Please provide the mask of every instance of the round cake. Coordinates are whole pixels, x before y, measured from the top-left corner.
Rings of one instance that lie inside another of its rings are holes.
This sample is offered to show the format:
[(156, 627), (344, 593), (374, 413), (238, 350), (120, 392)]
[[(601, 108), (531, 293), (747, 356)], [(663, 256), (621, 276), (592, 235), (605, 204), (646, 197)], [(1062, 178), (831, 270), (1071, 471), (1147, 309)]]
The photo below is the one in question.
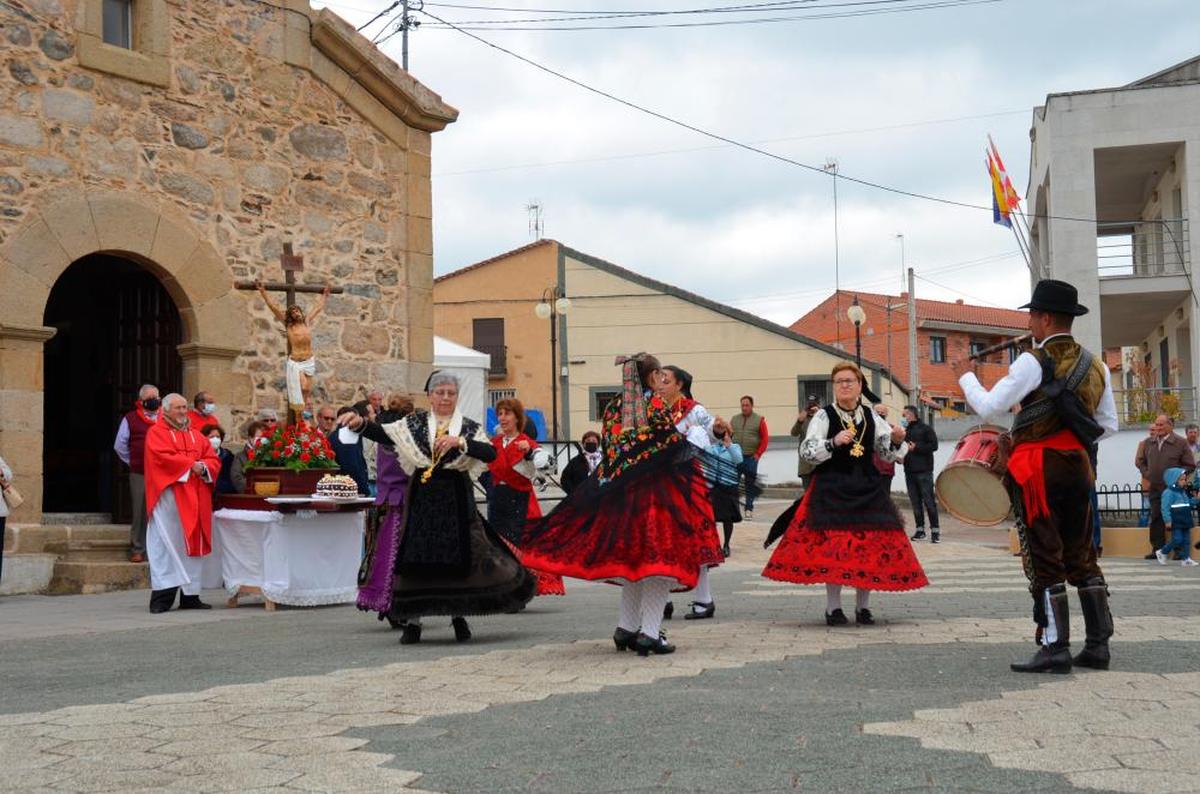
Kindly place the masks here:
[(330, 498), (354, 498), (359, 496), (357, 484), (352, 477), (345, 475), (331, 475), (324, 475), (316, 484), (316, 496)]

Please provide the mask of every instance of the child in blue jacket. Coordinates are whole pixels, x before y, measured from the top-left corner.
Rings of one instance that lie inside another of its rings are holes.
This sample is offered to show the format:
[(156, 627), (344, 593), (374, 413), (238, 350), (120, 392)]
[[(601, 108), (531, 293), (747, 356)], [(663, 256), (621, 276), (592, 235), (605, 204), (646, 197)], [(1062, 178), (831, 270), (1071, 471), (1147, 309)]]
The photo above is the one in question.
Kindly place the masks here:
[(1193, 509), (1200, 501), (1189, 497), (1187, 490), (1190, 474), (1187, 470), (1177, 467), (1167, 468), (1164, 474), (1165, 490), (1162, 495), (1162, 516), (1167, 529), (1171, 531), (1171, 540), (1155, 552), (1159, 564), (1166, 565), (1172, 552), (1177, 552), (1183, 557), (1181, 566), (1194, 566), (1198, 564), (1190, 556), (1192, 519)]

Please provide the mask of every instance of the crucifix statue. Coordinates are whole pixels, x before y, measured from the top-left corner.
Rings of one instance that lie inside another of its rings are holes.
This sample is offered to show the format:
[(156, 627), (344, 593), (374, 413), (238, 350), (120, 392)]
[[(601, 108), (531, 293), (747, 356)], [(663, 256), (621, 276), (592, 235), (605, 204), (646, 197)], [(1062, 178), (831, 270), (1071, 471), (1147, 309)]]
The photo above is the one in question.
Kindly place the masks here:
[[(281, 261), (284, 277), (284, 283), (265, 283), (261, 280), (235, 282), (235, 288), (243, 290), (257, 290), (276, 319), (282, 323), (287, 340), (286, 380), (289, 424), (297, 423), (305, 407), (311, 406), (311, 393), (316, 364), (312, 346), (311, 327), (323, 311), (328, 294), (344, 292), (341, 287), (296, 284), (294, 275), (303, 269), (303, 257), (294, 254), (292, 243), (285, 243)], [(296, 293), (320, 293), (320, 298), (316, 306), (307, 315), (296, 302)], [(269, 298), (271, 292), (285, 292), (285, 308), (281, 308)]]

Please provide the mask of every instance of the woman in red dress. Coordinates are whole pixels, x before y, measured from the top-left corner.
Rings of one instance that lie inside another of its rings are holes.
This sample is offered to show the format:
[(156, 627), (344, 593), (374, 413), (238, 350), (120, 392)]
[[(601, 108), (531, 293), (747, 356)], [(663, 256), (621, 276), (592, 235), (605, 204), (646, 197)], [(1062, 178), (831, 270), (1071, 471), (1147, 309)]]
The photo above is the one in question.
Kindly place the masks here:
[[(494, 530), (512, 546), (519, 559), (521, 552), (512, 545), (520, 541), (521, 532), (527, 520), (537, 519), (542, 516), (538, 500), (534, 493), (532, 480), (537, 470), (548, 464), (549, 457), (536, 442), (518, 428), (525, 427), (525, 413), (522, 403), (516, 399), (503, 399), (494, 406), (501, 431), (491, 440), (498, 456), (488, 464), (493, 483), (488, 496), (488, 520)], [(533, 570), (537, 584), (536, 595), (566, 595), (562, 577)]]
[(623, 392), (607, 406), (603, 418), (603, 456), (595, 477), (589, 477), (544, 518), (527, 524), (521, 548), (524, 563), (537, 570), (591, 580), (607, 580), (623, 583), (620, 615), (613, 639), (618, 650), (635, 649), (639, 655), (672, 653), (675, 649), (659, 631), (671, 587), (694, 588), (701, 566), (721, 562), (720, 545), (706, 483), (697, 455), (701, 454), (675, 427), (680, 418), (653, 392), (660, 376), (658, 360), (646, 353), (617, 359), (623, 367)]
[(867, 603), (872, 590), (901, 591), (921, 588), (929, 583), (909, 542), (903, 522), (888, 492), (888, 482), (874, 465), (872, 451), (887, 461), (901, 461), (906, 450), (902, 428), (892, 428), (861, 401), (865, 380), (858, 366), (844, 361), (832, 369), (835, 402), (813, 416), (800, 449), (800, 458), (816, 465), (811, 482), (801, 499), (775, 522), (764, 546), (783, 536), (762, 574), (769, 579), (802, 584), (825, 583), (827, 592), (826, 625), (835, 626), (849, 623), (841, 607), (841, 591), (844, 584), (856, 587), (856, 622), (862, 626), (875, 623)]

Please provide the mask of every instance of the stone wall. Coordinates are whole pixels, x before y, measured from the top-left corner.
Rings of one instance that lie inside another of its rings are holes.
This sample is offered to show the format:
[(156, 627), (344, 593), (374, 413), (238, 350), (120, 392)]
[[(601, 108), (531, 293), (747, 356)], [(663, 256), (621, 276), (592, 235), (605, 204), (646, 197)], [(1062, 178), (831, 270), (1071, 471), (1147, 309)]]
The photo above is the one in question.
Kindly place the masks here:
[[(162, 277), (184, 318), (185, 389), (211, 388), (236, 425), (260, 407), (283, 408), (285, 338), (257, 294), (232, 290), (234, 279), (281, 280), (279, 258), (286, 240), (306, 259), (300, 282), (342, 285), (314, 329), (318, 369), (317, 402), (343, 403), (363, 397), (366, 388), (419, 389), (432, 361), (430, 132), (452, 121), (457, 112), (381, 56), (331, 12), (313, 13), (304, 0), (279, 0), (274, 6), (252, 0), (148, 0), (168, 27), (169, 85), (163, 87), (80, 66), (79, 45), (97, 47), (84, 28), (100, 0), (6, 0), (0, 13), (0, 352), (32, 368), (28, 379), (0, 386), (0, 414), (41, 389), (40, 363), (32, 365), (47, 292), (71, 260), (100, 249), (125, 253)], [(0, 416), (0, 441), (40, 429), (40, 407), (35, 421)], [(370, 88), (336, 64), (359, 60), (379, 78)], [(417, 108), (407, 115), (396, 110), (397, 98), (412, 95)], [(312, 39), (321, 30), (331, 42), (323, 53)]]

